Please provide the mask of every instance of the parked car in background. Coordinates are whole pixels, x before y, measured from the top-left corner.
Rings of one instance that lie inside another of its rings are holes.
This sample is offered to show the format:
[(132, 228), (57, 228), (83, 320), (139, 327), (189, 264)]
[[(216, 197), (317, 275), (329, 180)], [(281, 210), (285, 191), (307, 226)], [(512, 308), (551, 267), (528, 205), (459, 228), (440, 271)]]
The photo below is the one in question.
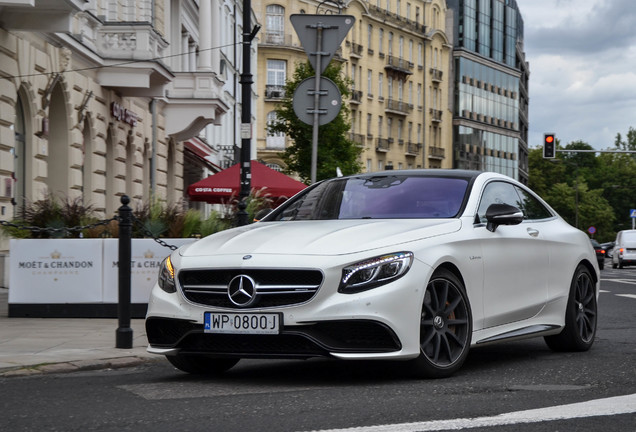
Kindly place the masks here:
[(616, 237), (615, 244), (612, 255), (612, 267), (621, 269), (627, 265), (632, 265), (636, 264), (636, 230), (624, 230), (618, 232)]
[(605, 243), (601, 243), (601, 247), (605, 250), (606, 253), (605, 254), (606, 258), (612, 258), (612, 254), (615, 243), (616, 242), (607, 242)]
[(595, 252), (598, 263), (599, 269), (602, 270), (604, 269), (604, 265), (606, 252), (600, 244), (594, 239), (590, 239), (592, 245)]
[(166, 356), (177, 369), (194, 374), (220, 374), (244, 358), (296, 358), (325, 357), (342, 360), (401, 360), (401, 367), (419, 377), (445, 377), (453, 374), (464, 363), (470, 347), (540, 336), (555, 351), (587, 351), (593, 344), (596, 330), (600, 274), (595, 253), (586, 234), (565, 222), (549, 205), (521, 183), (498, 173), (438, 169), (376, 172), (316, 182), (255, 223), (217, 233), (175, 250), (162, 264), (157, 283), (152, 290), (145, 323), (150, 353)]

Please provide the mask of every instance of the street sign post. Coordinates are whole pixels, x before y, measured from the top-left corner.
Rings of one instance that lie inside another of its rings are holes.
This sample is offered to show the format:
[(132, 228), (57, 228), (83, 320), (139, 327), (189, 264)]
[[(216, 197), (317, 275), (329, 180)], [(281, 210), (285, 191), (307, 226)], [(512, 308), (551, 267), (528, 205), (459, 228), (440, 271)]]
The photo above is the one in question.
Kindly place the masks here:
[[(318, 133), (319, 126), (332, 120), (321, 123), (321, 114), (324, 114), (320, 105), (321, 96), (327, 95), (329, 101), (329, 93), (325, 94), (322, 87), (323, 81), (321, 75), (328, 66), (336, 51), (355, 22), (355, 17), (350, 15), (326, 15), (294, 14), (289, 17), (292, 24), (315, 72), (314, 87), (313, 93), (310, 94), (309, 88), (305, 90), (309, 96), (313, 96), (313, 122), (311, 168), (311, 183), (316, 183), (317, 163)], [(337, 114), (341, 105), (341, 95), (338, 96), (339, 101)], [(294, 97), (300, 92), (295, 92)], [(331, 87), (328, 83), (324, 85)], [(298, 114), (294, 106), (295, 113)]]

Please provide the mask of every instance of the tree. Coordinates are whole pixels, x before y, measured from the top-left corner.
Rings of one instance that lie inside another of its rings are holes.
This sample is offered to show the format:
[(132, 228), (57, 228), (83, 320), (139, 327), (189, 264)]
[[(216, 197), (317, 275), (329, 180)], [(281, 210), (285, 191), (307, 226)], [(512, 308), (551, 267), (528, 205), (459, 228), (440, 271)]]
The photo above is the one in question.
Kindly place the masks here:
[[(268, 133), (283, 133), (293, 140), (293, 144), (289, 146), (281, 156), (287, 167), (284, 172), (288, 174), (297, 173), (303, 182), (309, 183), (311, 178), (312, 125), (308, 125), (300, 121), (293, 110), (293, 102), (292, 97), (296, 88), (305, 79), (315, 75), (310, 62), (297, 64), (292, 80), (288, 81), (285, 86), (286, 96), (276, 109), (276, 120), (267, 125)], [(362, 167), (359, 159), (363, 149), (345, 136), (351, 128), (348, 119), (350, 112), (346, 104), (342, 104), (340, 112), (333, 121), (319, 127), (318, 163), (316, 176), (317, 180), (335, 177), (338, 167), (344, 175), (359, 173)], [(330, 79), (336, 84), (344, 99), (350, 94), (351, 81), (342, 77), (341, 65), (333, 61), (325, 70), (322, 75)]]
[(617, 133), (615, 141), (615, 147), (622, 150), (629, 150), (636, 151), (636, 130), (632, 127), (630, 127), (626, 136), (627, 140), (623, 140), (621, 134)]

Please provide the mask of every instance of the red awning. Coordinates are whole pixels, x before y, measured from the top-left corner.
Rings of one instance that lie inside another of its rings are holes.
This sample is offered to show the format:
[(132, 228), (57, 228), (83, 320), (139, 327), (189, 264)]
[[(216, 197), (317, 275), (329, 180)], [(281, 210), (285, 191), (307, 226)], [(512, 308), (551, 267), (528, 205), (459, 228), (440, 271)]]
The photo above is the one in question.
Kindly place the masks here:
[[(204, 201), (210, 203), (230, 203), (233, 199), (238, 198), (240, 190), (240, 178), (239, 163), (193, 184), (188, 187), (188, 195), (192, 201)], [(251, 160), (251, 186), (253, 191), (258, 191), (261, 196), (272, 198), (275, 205), (304, 189), (306, 185), (266, 166), (255, 160)]]

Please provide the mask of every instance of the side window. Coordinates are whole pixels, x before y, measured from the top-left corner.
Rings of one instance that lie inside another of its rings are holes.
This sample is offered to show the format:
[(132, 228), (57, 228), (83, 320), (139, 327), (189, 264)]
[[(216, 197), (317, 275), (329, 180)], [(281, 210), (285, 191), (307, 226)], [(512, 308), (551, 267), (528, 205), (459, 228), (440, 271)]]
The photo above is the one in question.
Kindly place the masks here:
[(529, 193), (519, 187), (515, 187), (522, 201), (522, 209), (524, 212), (524, 218), (531, 220), (538, 220), (545, 219), (553, 217), (553, 215), (548, 208), (545, 207), (542, 203)]
[(522, 210), (522, 205), (521, 200), (515, 189), (515, 186), (509, 183), (499, 181), (495, 181), (486, 185), (486, 186), (482, 195), (478, 211), (478, 215), (480, 223), (486, 223), (485, 215), (488, 207), (492, 204), (506, 204), (514, 206)]

